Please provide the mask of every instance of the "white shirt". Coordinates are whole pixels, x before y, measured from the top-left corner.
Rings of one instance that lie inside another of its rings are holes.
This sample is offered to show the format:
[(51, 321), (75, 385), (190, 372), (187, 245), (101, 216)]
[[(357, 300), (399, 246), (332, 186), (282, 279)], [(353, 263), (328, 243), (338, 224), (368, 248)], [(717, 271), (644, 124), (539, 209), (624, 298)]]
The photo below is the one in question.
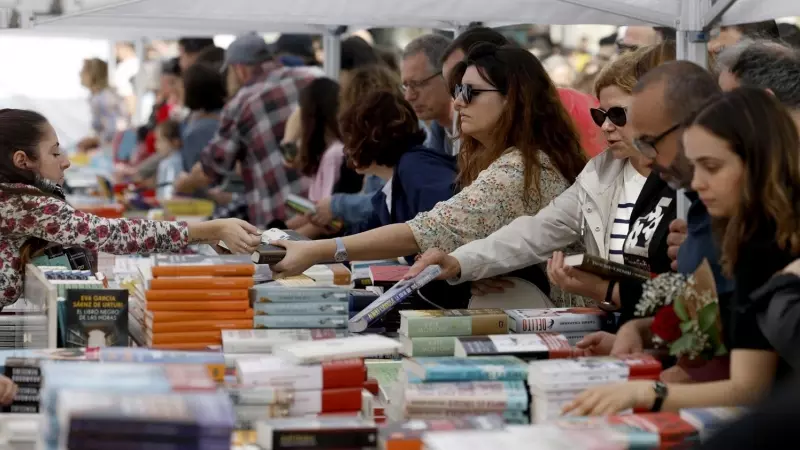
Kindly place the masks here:
[(391, 215), (392, 209), (392, 182), (393, 176), (383, 185), (382, 191), (385, 195), (385, 199), (388, 210)]
[(609, 244), (609, 260), (618, 263), (624, 264), (623, 252), (623, 248), (630, 229), (630, 219), (631, 213), (645, 183), (646, 178), (636, 171), (630, 161), (627, 161), (623, 170), (623, 189), (618, 201), (616, 212), (612, 226)]
[(120, 62), (117, 66), (113, 75), (113, 82), (117, 92), (123, 98), (135, 95), (133, 80), (138, 74), (140, 66), (139, 60), (134, 57)]

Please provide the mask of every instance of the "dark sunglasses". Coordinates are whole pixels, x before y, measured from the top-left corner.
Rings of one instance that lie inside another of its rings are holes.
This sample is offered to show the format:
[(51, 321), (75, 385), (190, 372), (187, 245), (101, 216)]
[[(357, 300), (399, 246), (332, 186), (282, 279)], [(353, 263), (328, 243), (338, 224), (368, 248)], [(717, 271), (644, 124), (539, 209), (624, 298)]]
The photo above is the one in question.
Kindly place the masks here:
[(651, 159), (655, 158), (657, 155), (656, 145), (667, 136), (677, 130), (682, 125), (678, 124), (675, 124), (662, 133), (654, 137), (649, 137), (635, 138), (633, 141), (633, 146), (644, 156)]
[(454, 101), (460, 97), (466, 104), (470, 104), (473, 98), (479, 94), (485, 92), (499, 92), (499, 89), (476, 89), (472, 86), (468, 84), (456, 84), (453, 94)]
[(626, 108), (616, 106), (605, 110), (598, 108), (590, 108), (590, 114), (593, 121), (598, 127), (602, 127), (606, 120), (607, 119), (613, 124), (618, 127), (623, 127), (627, 124)]

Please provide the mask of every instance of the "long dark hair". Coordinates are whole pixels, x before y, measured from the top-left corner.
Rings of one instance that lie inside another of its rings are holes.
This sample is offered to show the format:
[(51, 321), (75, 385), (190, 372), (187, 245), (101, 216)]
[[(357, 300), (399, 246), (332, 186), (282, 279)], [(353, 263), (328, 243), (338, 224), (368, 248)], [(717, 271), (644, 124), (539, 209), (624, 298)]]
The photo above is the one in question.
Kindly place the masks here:
[(459, 84), (467, 68), (474, 65), (484, 80), (497, 89), (508, 100), (492, 137), (493, 144), (491, 148), (485, 148), (472, 136), (462, 135), (459, 156), (459, 171), (458, 182), (462, 188), (471, 183), (511, 146), (522, 152), (524, 163), (524, 181), (523, 200), (527, 203), (538, 196), (541, 165), (538, 156), (539, 151), (544, 152), (555, 167), (569, 183), (573, 183), (585, 165), (586, 159), (580, 143), (580, 138), (571, 118), (563, 106), (556, 88), (538, 59), (528, 51), (515, 46), (501, 46), (486, 43), (473, 46), (464, 60), (453, 69), (449, 81), (451, 92)]
[(743, 87), (725, 94), (702, 109), (690, 124), (698, 126), (727, 142), (732, 151), (740, 157), (745, 168), (739, 193), (730, 193), (741, 197), (741, 203), (732, 217), (714, 221), (721, 247), (722, 255), (721, 262), (727, 274), (732, 275), (742, 245), (750, 240), (758, 231), (767, 229), (775, 234), (774, 239), (780, 248), (796, 255), (800, 250), (800, 192), (797, 188), (800, 184), (800, 140), (796, 126), (787, 110), (774, 96), (759, 88)]
[[(39, 145), (45, 135), (45, 126), (48, 122), (44, 116), (34, 111), (17, 109), (0, 109), (0, 183), (20, 184), (25, 186), (21, 188), (5, 186), (0, 187), (0, 192), (9, 195), (22, 195), (53, 196), (63, 199), (63, 194), (58, 187), (52, 186), (40, 179), (36, 173), (16, 166), (13, 161), (13, 155), (18, 151), (23, 151), (28, 159), (35, 161), (39, 159)], [(24, 270), (25, 265), (48, 245), (47, 241), (38, 238), (32, 237), (23, 244), (20, 250), (20, 266), (17, 270)]]
[(339, 98), (339, 86), (337, 82), (327, 78), (317, 78), (301, 91), (299, 98), (300, 115), (302, 134), (295, 167), (306, 176), (313, 176), (319, 168), (324, 153), (327, 148), (327, 136), (342, 140), (338, 122)]

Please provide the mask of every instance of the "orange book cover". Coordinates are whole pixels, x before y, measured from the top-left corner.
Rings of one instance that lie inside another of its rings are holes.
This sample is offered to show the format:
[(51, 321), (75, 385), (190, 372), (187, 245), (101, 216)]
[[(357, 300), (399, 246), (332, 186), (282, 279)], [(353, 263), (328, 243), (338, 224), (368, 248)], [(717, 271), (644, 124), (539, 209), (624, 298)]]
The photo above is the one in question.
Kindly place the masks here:
[(220, 330), (215, 330), (213, 331), (187, 332), (171, 333), (164, 333), (156, 334), (148, 339), (148, 346), (163, 344), (188, 343), (203, 343), (207, 345), (212, 345), (221, 343), (221, 334)]
[(157, 266), (152, 268), (152, 274), (154, 278), (167, 277), (197, 277), (201, 276), (210, 277), (252, 277), (255, 273), (255, 265), (251, 264), (233, 264), (229, 265), (201, 265)]
[(148, 329), (148, 334), (157, 335), (163, 333), (198, 332), (205, 331), (245, 329), (253, 329), (253, 319), (244, 319), (242, 320), (208, 320), (196, 321), (174, 322), (154, 322)]
[[(151, 327), (155, 324), (159, 324), (178, 322), (185, 322), (204, 321), (209, 319), (209, 314), (206, 312), (157, 310), (159, 311), (147, 311), (145, 317), (147, 326)], [(246, 310), (226, 311), (215, 311), (212, 317), (216, 320), (223, 320), (227, 321), (236, 320), (249, 320), (252, 326), (252, 319), (255, 313), (251, 308)]]
[[(217, 344), (213, 343), (193, 342), (185, 342), (181, 343), (161, 344), (156, 344), (149, 346), (151, 348), (155, 350), (170, 351), (208, 351), (208, 347)], [(226, 371), (225, 365), (219, 366), (206, 365), (215, 381), (222, 382)]]
[(237, 311), (242, 312), (250, 309), (249, 300), (239, 300), (231, 301), (227, 300), (225, 301), (199, 301), (195, 302), (187, 301), (168, 301), (147, 303), (147, 309), (150, 311), (165, 311), (188, 312), (211, 311)]
[(235, 290), (248, 289), (254, 285), (254, 279), (251, 277), (163, 277), (151, 279), (150, 286), (150, 290), (195, 290), (199, 289), (220, 290)]
[(150, 302), (176, 302), (185, 301), (189, 302), (204, 301), (224, 301), (249, 300), (249, 292), (247, 289), (229, 290), (212, 290), (188, 289), (186, 290), (148, 290), (145, 295), (149, 306)]

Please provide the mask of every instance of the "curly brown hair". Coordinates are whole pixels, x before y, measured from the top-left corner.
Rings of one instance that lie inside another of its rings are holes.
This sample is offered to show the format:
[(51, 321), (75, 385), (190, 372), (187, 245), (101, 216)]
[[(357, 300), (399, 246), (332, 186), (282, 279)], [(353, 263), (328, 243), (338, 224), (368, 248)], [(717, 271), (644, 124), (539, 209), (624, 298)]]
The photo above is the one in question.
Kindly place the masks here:
[[(572, 119), (563, 106), (558, 92), (539, 60), (527, 50), (514, 46), (500, 46), (484, 43), (472, 47), (464, 60), (453, 69), (449, 81), (451, 93), (460, 82), (468, 67), (475, 66), (481, 77), (506, 97), (506, 105), (492, 136), (493, 143), (490, 148), (485, 148), (475, 139), (468, 135), (461, 135), (461, 147), (459, 154), (459, 168), (458, 183), (462, 188), (472, 183), (476, 178), (508, 149), (513, 147), (522, 152), (524, 163), (524, 188), (522, 193), (523, 201), (527, 203), (538, 198), (541, 167), (538, 155), (539, 151), (543, 152), (566, 180), (572, 184), (587, 162), (580, 142), (580, 138)], [(460, 135), (461, 125), (459, 119), (458, 129)]]
[(629, 95), (641, 77), (654, 68), (666, 62), (676, 60), (676, 54), (675, 43), (671, 41), (666, 41), (659, 44), (640, 48), (636, 50), (624, 53), (604, 67), (596, 78), (594, 86), (594, 93), (597, 97), (603, 89), (610, 86), (616, 86)]
[(376, 91), (368, 95), (359, 102), (353, 105), (340, 116), (340, 123), (345, 151), (351, 165), (355, 168), (367, 168), (373, 163), (381, 166), (392, 167), (396, 166), (403, 154), (411, 148), (420, 145), (425, 141), (426, 133), (420, 126), (419, 121), (411, 105), (399, 94), (386, 91)]
[(349, 82), (345, 85), (340, 94), (340, 105), (341, 111), (345, 111), (362, 100), (369, 94), (375, 91), (389, 91), (398, 95), (402, 95), (400, 79), (397, 74), (387, 67), (383, 65), (372, 65), (355, 70), (351, 75)]
[(721, 263), (727, 275), (731, 276), (738, 259), (740, 249), (760, 231), (769, 230), (779, 247), (796, 255), (800, 252), (800, 191), (795, 187), (800, 185), (800, 140), (796, 126), (789, 112), (774, 96), (759, 88), (743, 87), (725, 94), (702, 109), (692, 121), (690, 126), (698, 126), (727, 142), (731, 150), (740, 157), (745, 168), (739, 193), (731, 193), (741, 197), (739, 208), (731, 218), (715, 219), (714, 223), (721, 246)]

